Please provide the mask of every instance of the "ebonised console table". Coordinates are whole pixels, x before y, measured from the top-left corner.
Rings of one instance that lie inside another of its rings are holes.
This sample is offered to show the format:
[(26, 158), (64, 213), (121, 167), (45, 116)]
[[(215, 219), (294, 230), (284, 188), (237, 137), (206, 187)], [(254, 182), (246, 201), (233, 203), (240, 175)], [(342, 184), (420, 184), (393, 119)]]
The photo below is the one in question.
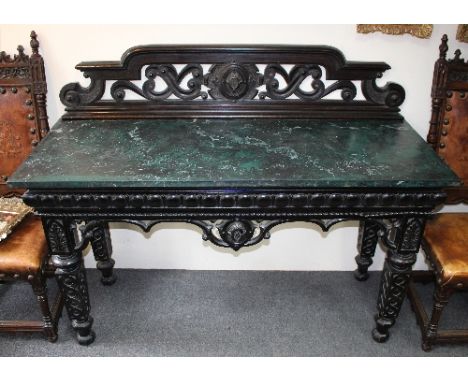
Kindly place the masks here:
[[(90, 344), (94, 339), (87, 286), (81, 252), (90, 241), (102, 267), (111, 271), (110, 242), (105, 230), (109, 221), (132, 222), (146, 231), (159, 222), (189, 222), (201, 228), (203, 239), (234, 250), (257, 243), (268, 237), (271, 227), (285, 222), (302, 221), (315, 223), (325, 230), (344, 219), (361, 221), (357, 278), (365, 279), (379, 237), (388, 249), (380, 287), (373, 339), (380, 342), (386, 340), (399, 312), (426, 220), (445, 197), (443, 188), (458, 185), (458, 179), (400, 115), (398, 106), (404, 101), (405, 89), (393, 82), (380, 87), (375, 82), (389, 66), (384, 63), (347, 62), (338, 49), (323, 46), (142, 46), (129, 49), (118, 62), (86, 62), (77, 66), (91, 82), (86, 88), (74, 83), (66, 85), (60, 95), (67, 112), (8, 183), (13, 186), (28, 188), (23, 200), (41, 216), (68, 313), (80, 344)], [(104, 96), (107, 81), (112, 81), (109, 94)], [(357, 97), (357, 82), (363, 96)], [(332, 92), (340, 99), (329, 99)]]

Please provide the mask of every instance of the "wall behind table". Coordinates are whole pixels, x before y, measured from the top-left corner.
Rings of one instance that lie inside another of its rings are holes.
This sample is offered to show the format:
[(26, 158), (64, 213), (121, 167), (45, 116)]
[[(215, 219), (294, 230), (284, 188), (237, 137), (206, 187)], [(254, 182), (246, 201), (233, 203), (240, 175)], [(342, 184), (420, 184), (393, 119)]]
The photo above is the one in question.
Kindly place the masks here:
[[(380, 81), (393, 81), (401, 84), (406, 90), (406, 100), (402, 107), (402, 113), (422, 137), (426, 137), (430, 115), (430, 95), (433, 65), (438, 56), (438, 47), (443, 32), (449, 36), (450, 57), (458, 47), (468, 55), (468, 45), (455, 41), (456, 25), (435, 25), (432, 37), (426, 41), (408, 35), (400, 36), (390, 36), (379, 33), (364, 35), (356, 33), (356, 25), (342, 25), (218, 26), (195, 25), (191, 26), (55, 25), (0, 25), (0, 49), (12, 54), (19, 43), (29, 47), (29, 33), (32, 28), (37, 32), (45, 61), (48, 84), (48, 110), (51, 127), (65, 111), (57, 96), (63, 84), (78, 81), (84, 85), (88, 83), (74, 67), (79, 61), (94, 60), (118, 60), (125, 50), (133, 45), (182, 43), (205, 44), (213, 43), (226, 44), (240, 43), (251, 44), (322, 44), (335, 46), (340, 49), (348, 60), (384, 61), (393, 66)], [(327, 235), (311, 224), (292, 223), (272, 229), (272, 238), (253, 247), (241, 250), (234, 257), (232, 252), (202, 241), (200, 229), (184, 224), (162, 224), (153, 229), (152, 234), (144, 234), (136, 228), (122, 224), (114, 224), (111, 231), (117, 267), (140, 268), (221, 269), (294, 270), (351, 270), (355, 268), (354, 257), (356, 253), (358, 223), (344, 223), (336, 225)], [(384, 257), (379, 247), (372, 270), (381, 269)], [(467, 205), (445, 208), (451, 211), (468, 211)], [(92, 256), (88, 255), (85, 260), (88, 267), (94, 267)], [(421, 255), (417, 264), (418, 269), (425, 266)]]

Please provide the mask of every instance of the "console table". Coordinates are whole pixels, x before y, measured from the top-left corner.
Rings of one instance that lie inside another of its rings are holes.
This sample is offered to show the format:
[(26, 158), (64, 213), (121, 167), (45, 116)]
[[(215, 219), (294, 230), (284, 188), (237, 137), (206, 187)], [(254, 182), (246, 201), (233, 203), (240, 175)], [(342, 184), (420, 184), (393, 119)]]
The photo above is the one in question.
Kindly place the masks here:
[[(390, 67), (385, 63), (348, 62), (336, 48), (320, 46), (140, 46), (129, 49), (120, 61), (87, 62), (76, 65), (91, 81), (88, 88), (75, 83), (67, 84), (59, 94), (68, 111), (9, 181), (11, 186), (28, 188), (23, 200), (42, 217), (59, 285), (65, 297), (65, 304), (79, 343), (90, 344), (94, 340), (87, 285), (81, 252), (92, 240), (95, 253), (108, 268), (112, 268), (109, 237), (105, 233), (108, 222), (121, 221), (135, 224), (146, 231), (159, 222), (188, 222), (200, 227), (204, 239), (235, 251), (268, 238), (271, 227), (285, 222), (304, 221), (318, 224), (324, 230), (343, 220), (361, 221), (357, 277), (364, 280), (379, 238), (388, 249), (380, 287), (373, 339), (382, 342), (386, 340), (399, 312), (426, 220), (445, 197), (444, 188), (458, 185), (458, 179), (398, 112), (406, 94), (400, 85), (391, 82), (380, 88), (375, 81)], [(114, 81), (106, 95), (106, 81)], [(330, 99), (329, 94), (339, 95), (339, 99)], [(357, 82), (363, 95), (358, 97)]]

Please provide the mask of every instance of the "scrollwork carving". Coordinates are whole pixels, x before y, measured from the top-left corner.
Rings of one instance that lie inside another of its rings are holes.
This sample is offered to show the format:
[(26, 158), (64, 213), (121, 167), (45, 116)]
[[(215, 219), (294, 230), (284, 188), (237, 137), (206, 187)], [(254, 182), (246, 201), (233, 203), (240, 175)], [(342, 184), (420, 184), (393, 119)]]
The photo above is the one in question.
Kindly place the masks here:
[(98, 100), (103, 96), (105, 89), (105, 80), (91, 79), (91, 84), (87, 87), (83, 87), (78, 83), (72, 83), (65, 85), (62, 89), (60, 93), (60, 98), (62, 102), (65, 106), (74, 107), (84, 105), (88, 105)]
[[(260, 99), (269, 98), (278, 100), (287, 98), (294, 94), (301, 99), (311, 101), (316, 101), (337, 90), (342, 88), (341, 96), (344, 101), (350, 101), (354, 99), (357, 93), (355, 85), (351, 81), (345, 80), (338, 81), (328, 87), (321, 81), (322, 71), (318, 65), (297, 65), (293, 67), (289, 73), (279, 64), (270, 64), (265, 68), (264, 82), (266, 86), (266, 91), (259, 94)], [(300, 87), (308, 77), (312, 78), (311, 86), (313, 90), (307, 91)], [(277, 75), (283, 78), (286, 83), (285, 87), (281, 88), (280, 87)]]
[[(125, 98), (126, 90), (132, 91), (146, 99), (153, 101), (164, 100), (173, 95), (180, 99), (187, 100), (192, 100), (199, 97), (206, 99), (208, 95), (201, 88), (203, 81), (203, 67), (199, 64), (187, 64), (178, 74), (175, 67), (170, 64), (163, 64), (159, 65), (150, 65), (146, 68), (145, 75), (148, 80), (144, 82), (141, 89), (130, 81), (126, 80), (120, 80), (115, 82), (111, 88), (111, 96), (118, 102), (122, 102)], [(156, 91), (156, 80), (159, 77), (165, 82), (166, 86), (162, 91)], [(191, 76), (187, 82), (187, 89), (181, 86), (188, 76)]]
[(363, 81), (361, 86), (363, 94), (365, 98), (373, 103), (380, 105), (385, 105), (389, 107), (396, 107), (400, 106), (403, 102), (405, 98), (405, 92), (403, 87), (395, 83), (391, 82), (382, 87), (378, 87), (374, 78), (373, 80), (369, 80)]

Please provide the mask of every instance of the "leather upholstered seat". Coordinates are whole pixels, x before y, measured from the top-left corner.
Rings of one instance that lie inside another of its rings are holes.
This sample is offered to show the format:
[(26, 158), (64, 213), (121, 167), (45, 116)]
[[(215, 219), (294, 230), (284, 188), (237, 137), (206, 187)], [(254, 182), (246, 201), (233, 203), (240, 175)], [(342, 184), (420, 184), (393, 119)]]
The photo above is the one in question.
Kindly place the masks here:
[(435, 219), (429, 221), (426, 226), (424, 237), (424, 250), (432, 252), (432, 256), (436, 273), (440, 279), (439, 283), (444, 286), (451, 286), (459, 288), (468, 287), (468, 214), (464, 213), (444, 213), (436, 215)]
[(33, 274), (38, 273), (47, 255), (47, 243), (42, 226), (41, 219), (33, 215), (29, 215), (14, 229), (14, 234), (10, 235), (7, 239), (0, 242), (0, 268), (1, 272), (13, 274)]

